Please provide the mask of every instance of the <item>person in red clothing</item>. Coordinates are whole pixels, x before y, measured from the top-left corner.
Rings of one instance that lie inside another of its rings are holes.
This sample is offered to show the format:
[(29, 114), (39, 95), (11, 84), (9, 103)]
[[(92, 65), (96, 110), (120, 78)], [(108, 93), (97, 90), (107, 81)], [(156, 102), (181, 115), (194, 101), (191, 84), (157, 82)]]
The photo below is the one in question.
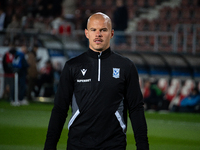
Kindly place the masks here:
[(17, 52), (15, 47), (13, 46), (11, 46), (9, 51), (4, 54), (2, 64), (3, 62), (4, 78), (4, 95), (6, 99), (6, 100), (11, 101), (12, 99), (11, 94), (12, 89), (13, 91), (14, 85), (14, 71), (12, 66), (12, 62), (14, 58), (16, 52)]

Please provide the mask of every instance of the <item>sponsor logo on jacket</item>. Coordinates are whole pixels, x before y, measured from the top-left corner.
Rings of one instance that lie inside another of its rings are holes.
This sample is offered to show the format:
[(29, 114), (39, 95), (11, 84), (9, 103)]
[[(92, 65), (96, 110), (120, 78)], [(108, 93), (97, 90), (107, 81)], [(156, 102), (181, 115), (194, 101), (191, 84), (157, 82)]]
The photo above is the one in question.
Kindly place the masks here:
[(91, 79), (77, 79), (77, 82), (91, 82)]

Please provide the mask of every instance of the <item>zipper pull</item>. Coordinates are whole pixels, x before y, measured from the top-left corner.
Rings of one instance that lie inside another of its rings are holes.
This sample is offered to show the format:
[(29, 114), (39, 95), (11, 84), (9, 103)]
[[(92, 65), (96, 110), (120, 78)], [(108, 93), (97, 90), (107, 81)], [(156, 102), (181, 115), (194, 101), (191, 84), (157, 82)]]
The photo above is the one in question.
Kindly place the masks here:
[(102, 52), (100, 52), (100, 55), (99, 53), (98, 58), (100, 58), (102, 54)]

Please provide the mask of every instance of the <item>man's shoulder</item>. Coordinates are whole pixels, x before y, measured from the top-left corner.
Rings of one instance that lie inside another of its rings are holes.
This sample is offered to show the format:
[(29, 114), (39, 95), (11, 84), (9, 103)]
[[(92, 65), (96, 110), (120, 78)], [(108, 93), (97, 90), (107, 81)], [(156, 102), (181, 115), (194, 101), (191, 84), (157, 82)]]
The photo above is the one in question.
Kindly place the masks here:
[(122, 54), (115, 52), (113, 52), (113, 57), (119, 61), (121, 61), (125, 63), (129, 63), (132, 64), (133, 62), (127, 57), (122, 55)]
[(67, 63), (69, 65), (70, 65), (83, 62), (84, 58), (86, 57), (86, 53), (85, 52), (81, 54), (68, 60)]

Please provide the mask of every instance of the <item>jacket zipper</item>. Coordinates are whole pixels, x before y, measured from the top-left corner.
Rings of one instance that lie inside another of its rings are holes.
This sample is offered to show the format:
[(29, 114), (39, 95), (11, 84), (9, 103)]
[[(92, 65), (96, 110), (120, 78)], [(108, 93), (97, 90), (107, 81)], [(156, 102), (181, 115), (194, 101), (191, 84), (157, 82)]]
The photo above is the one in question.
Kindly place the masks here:
[(101, 57), (102, 51), (98, 56), (98, 81), (100, 81), (100, 77), (101, 69), (101, 60), (100, 55)]

